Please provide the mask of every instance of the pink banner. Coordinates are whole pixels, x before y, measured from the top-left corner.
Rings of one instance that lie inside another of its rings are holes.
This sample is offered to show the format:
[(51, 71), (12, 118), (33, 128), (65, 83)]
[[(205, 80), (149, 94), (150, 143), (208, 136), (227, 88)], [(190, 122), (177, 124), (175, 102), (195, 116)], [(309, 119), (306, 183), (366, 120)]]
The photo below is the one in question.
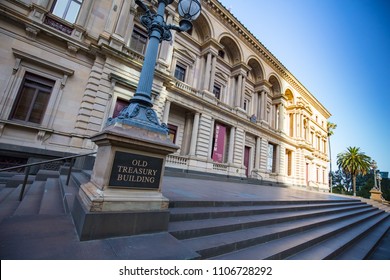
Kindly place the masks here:
[(218, 124), (216, 124), (215, 129), (215, 138), (213, 152), (212, 159), (216, 162), (222, 163), (223, 161), (224, 152), (225, 148), (226, 128), (225, 126)]

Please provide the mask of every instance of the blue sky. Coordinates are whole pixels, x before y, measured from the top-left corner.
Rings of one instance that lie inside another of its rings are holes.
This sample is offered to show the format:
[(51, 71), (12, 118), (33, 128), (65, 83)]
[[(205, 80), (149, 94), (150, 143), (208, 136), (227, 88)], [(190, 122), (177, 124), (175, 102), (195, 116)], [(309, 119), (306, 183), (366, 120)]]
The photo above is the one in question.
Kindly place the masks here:
[(337, 154), (346, 150), (350, 146), (360, 147), (361, 151), (377, 161), (379, 170), (390, 172), (390, 34), (390, 1), (385, 0), (245, 0), (219, 0), (222, 4), (230, 10), (279, 60), (333, 115), (328, 121), (338, 124), (331, 141), (333, 170), (337, 169), (336, 162)]

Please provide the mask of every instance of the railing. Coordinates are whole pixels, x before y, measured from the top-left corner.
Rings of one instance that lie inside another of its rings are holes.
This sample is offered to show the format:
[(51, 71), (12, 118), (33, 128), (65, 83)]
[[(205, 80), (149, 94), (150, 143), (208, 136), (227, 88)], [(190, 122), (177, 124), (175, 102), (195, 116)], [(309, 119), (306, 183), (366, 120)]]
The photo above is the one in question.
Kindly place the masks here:
[(183, 166), (187, 166), (188, 164), (188, 159), (184, 157), (176, 155), (168, 155), (166, 159), (166, 163), (169, 164)]
[(25, 168), (25, 174), (23, 182), (21, 191), (19, 197), (19, 201), (22, 201), (25, 189), (30, 171), (30, 168), (33, 166), (55, 162), (67, 160), (71, 159), (67, 176), (66, 185), (70, 184), (69, 183), (73, 165), (74, 165), (75, 159), (78, 158), (96, 154), (98, 152), (91, 152), (91, 153), (79, 155), (70, 156), (61, 158), (34, 163), (27, 164), (1, 169), (0, 168), (0, 172), (9, 171), (16, 169)]
[(256, 175), (256, 179), (258, 179), (259, 176), (260, 178), (260, 180), (263, 181), (263, 177), (259, 172), (258, 170), (253, 170), (251, 171), (252, 175), (252, 178), (254, 173)]
[(176, 87), (184, 90), (191, 93), (191, 94), (198, 95), (199, 93), (198, 91), (187, 84), (184, 83), (178, 80), (175, 83), (175, 85)]
[(222, 172), (227, 172), (228, 168), (228, 164), (218, 163), (213, 163), (213, 170), (224, 171)]

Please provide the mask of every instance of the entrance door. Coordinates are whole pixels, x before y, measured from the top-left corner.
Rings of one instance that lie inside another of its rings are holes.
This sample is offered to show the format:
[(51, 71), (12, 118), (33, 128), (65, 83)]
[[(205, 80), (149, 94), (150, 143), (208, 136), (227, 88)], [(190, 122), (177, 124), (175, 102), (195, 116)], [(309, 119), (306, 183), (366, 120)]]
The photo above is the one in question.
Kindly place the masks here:
[(251, 148), (247, 146), (245, 146), (244, 155), (244, 165), (246, 168), (246, 176), (249, 177), (249, 170), (250, 154), (250, 150)]

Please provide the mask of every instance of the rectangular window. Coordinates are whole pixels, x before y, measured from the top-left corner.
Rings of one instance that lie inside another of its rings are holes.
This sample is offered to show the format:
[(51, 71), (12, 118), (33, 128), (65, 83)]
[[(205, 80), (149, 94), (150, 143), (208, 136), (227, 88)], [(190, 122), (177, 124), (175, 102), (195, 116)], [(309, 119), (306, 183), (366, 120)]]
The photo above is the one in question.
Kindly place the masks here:
[(134, 27), (133, 32), (131, 38), (130, 44), (130, 48), (135, 51), (142, 54), (145, 54), (148, 38), (147, 33), (142, 30), (136, 27)]
[(23, 81), (13, 109), (10, 116), (10, 119), (39, 124), (41, 124), (44, 116), (45, 111), (51, 95), (55, 82), (55, 81), (44, 78), (30, 73), (26, 73)]
[(250, 101), (248, 99), (244, 99), (243, 109), (247, 112), (248, 112), (249, 108)]
[(267, 171), (270, 172), (275, 173), (276, 171), (276, 145), (270, 143), (268, 146), (268, 150), (267, 165)]
[(186, 70), (185, 68), (179, 65), (176, 65), (174, 76), (177, 79), (183, 82), (185, 82)]
[(219, 100), (221, 99), (221, 86), (217, 84), (214, 84), (213, 91), (214, 96)]
[(76, 20), (83, 0), (56, 0), (53, 7), (52, 13), (57, 16), (71, 23), (75, 23)]
[(115, 118), (118, 117), (119, 113), (124, 109), (129, 106), (129, 101), (123, 99), (119, 99), (119, 97), (116, 101), (116, 103), (114, 109), (113, 116), (111, 117)]
[(176, 144), (176, 139), (178, 128), (178, 127), (174, 125), (168, 124), (168, 135), (172, 142), (172, 143)]

